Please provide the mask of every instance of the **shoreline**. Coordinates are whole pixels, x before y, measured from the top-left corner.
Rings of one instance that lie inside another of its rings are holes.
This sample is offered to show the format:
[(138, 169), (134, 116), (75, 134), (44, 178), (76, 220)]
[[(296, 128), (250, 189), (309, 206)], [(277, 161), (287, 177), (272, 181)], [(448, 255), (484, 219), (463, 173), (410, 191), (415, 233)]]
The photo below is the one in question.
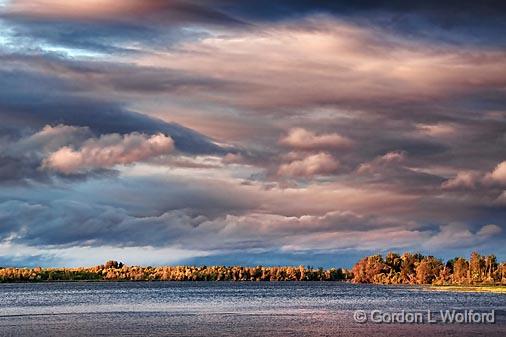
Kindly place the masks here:
[(506, 286), (502, 285), (429, 285), (422, 288), (431, 291), (445, 291), (456, 292), (477, 293), (483, 293), (506, 294)]
[(480, 293), (506, 294), (506, 286), (502, 285), (439, 285), (395, 284), (367, 283), (354, 283), (347, 280), (218, 280), (143, 280), (132, 280), (124, 279), (122, 280), (94, 279), (88, 280), (35, 280), (13, 281), (0, 281), (0, 286), (4, 284), (46, 284), (69, 283), (154, 283), (242, 283), (258, 283), (262, 284), (275, 283), (343, 283), (357, 285), (376, 286), (380, 287), (385, 286), (401, 287), (409, 289), (421, 289), (426, 291)]
[(34, 284), (57, 283), (125, 283), (129, 282), (136, 283), (228, 283), (280, 283), (338, 283), (357, 284), (347, 280), (164, 280), (156, 279), (150, 280), (144, 279), (140, 280), (128, 279), (92, 279), (88, 280), (31, 280), (9, 281), (0, 281), (0, 285), (5, 284)]

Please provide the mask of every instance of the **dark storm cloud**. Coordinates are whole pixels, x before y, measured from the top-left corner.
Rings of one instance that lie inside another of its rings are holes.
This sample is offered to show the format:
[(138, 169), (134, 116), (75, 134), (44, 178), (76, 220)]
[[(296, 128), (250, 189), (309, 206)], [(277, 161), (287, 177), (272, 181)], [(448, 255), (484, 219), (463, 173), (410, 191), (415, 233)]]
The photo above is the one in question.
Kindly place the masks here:
[[(3, 225), (0, 232), (0, 241), (13, 236), (16, 243), (31, 245), (80, 245), (85, 244), (95, 246), (106, 245), (131, 246), (146, 245), (160, 247), (177, 244), (204, 249), (218, 249), (223, 236), (220, 232), (226, 225), (224, 215), (228, 213), (242, 212), (253, 206), (253, 202), (244, 198), (240, 200), (232, 198), (237, 192), (222, 184), (221, 190), (217, 189), (218, 185), (190, 186), (180, 182), (149, 179), (143, 181), (129, 182), (124, 186), (110, 182), (108, 190), (103, 192), (102, 197), (95, 196), (95, 201), (88, 200), (86, 196), (73, 200), (70, 194), (68, 200), (42, 197), (35, 201), (8, 200), (0, 203), (0, 221)], [(229, 245), (241, 245), (246, 244), (237, 236)], [(258, 239), (256, 245), (266, 245)], [(201, 241), (205, 236), (206, 242)], [(55, 190), (55, 194), (62, 193)]]
[[(190, 154), (220, 154), (226, 151), (205, 136), (175, 123), (169, 123), (127, 109), (122, 102), (99, 97), (99, 92), (105, 89), (142, 92), (149, 91), (174, 91), (181, 87), (185, 88), (211, 84), (201, 79), (187, 78), (176, 72), (114, 65), (110, 67), (100, 63), (79, 63), (46, 54), (33, 55), (13, 54), (2, 54), (0, 68), (0, 116), (3, 123), (0, 130), (0, 138), (2, 142), (0, 149), (0, 183), (5, 184), (25, 183), (31, 180), (38, 181), (51, 182), (51, 173), (40, 168), (43, 156), (41, 147), (49, 140), (34, 142), (31, 149), (15, 149), (24, 141), (47, 125), (65, 125), (89, 128), (87, 138), (107, 134), (129, 134), (135, 132), (149, 134), (164, 133), (173, 139), (178, 150)], [(105, 170), (96, 170), (85, 175), (78, 173), (59, 177), (64, 180), (77, 179), (102, 175), (110, 176), (115, 171)], [(78, 144), (70, 141), (59, 146)]]
[[(499, 226), (477, 224), (470, 227), (458, 223), (440, 226), (422, 226), (418, 225), (400, 226), (393, 223), (374, 224), (375, 219), (362, 219), (366, 222), (372, 220), (371, 227), (354, 228), (356, 219), (347, 214), (313, 219), (307, 217), (291, 218), (274, 215), (261, 217), (254, 215), (209, 217), (187, 209), (167, 211), (158, 216), (134, 216), (121, 208), (84, 202), (58, 200), (45, 203), (33, 203), (11, 200), (0, 204), (0, 219), (4, 225), (0, 233), (0, 238), (14, 245), (43, 248), (48, 246), (62, 248), (76, 246), (98, 247), (109, 245), (120, 247), (150, 246), (159, 248), (176, 245), (191, 250), (206, 250), (219, 258), (223, 250), (232, 255), (239, 251), (250, 252), (251, 259), (256, 259), (259, 251), (268, 251), (275, 247), (283, 247), (284, 252), (278, 255), (295, 255), (328, 254), (332, 251), (336, 252), (377, 249), (402, 249), (407, 246), (427, 250), (442, 250), (447, 247), (464, 250), (470, 246), (488, 243), (492, 246), (505, 237)], [(308, 226), (317, 227), (309, 231)]]
[[(33, 130), (37, 130), (48, 124), (62, 124), (88, 127), (97, 134), (116, 133), (124, 134), (134, 132), (152, 134), (160, 132), (168, 134), (174, 139), (177, 149), (190, 153), (223, 153), (222, 149), (205, 136), (175, 123), (168, 123), (124, 108), (122, 104), (117, 102), (84, 97), (74, 94), (75, 85), (70, 81), (66, 81), (42, 74), (32, 72), (0, 70), (0, 87), (4, 89), (0, 90), (0, 116), (6, 125), (22, 129), (28, 127)], [(31, 88), (28, 93), (25, 88)]]
[(62, 182), (76, 182), (92, 178), (103, 178), (115, 176), (117, 172), (113, 170), (102, 169), (98, 169), (85, 173), (60, 174), (57, 172), (50, 172), (42, 167), (44, 157), (50, 153), (59, 149), (64, 146), (70, 145), (74, 146), (83, 143), (91, 134), (90, 130), (86, 128), (80, 128), (60, 125), (55, 127), (46, 126), (40, 131), (31, 135), (17, 135), (2, 139), (0, 150), (0, 185), (13, 187), (19, 184), (28, 185), (33, 182), (52, 183), (56, 178)]
[(350, 0), (330, 1), (312, 1), (308, 0), (296, 1), (283, 0), (274, 2), (263, 0), (259, 1), (224, 1), (223, 6), (232, 15), (251, 21), (267, 22), (298, 18), (306, 15), (327, 14), (366, 26), (380, 27), (389, 31), (412, 38), (444, 41), (456, 43), (470, 43), (482, 45), (492, 44), (505, 45), (506, 17), (506, 7), (503, 1), (496, 0), (478, 1), (461, 1), (447, 0), (413, 1), (391, 0), (377, 1), (373, 0), (359, 1)]
[(48, 177), (46, 173), (39, 170), (40, 162), (32, 162), (28, 161), (23, 158), (18, 158), (0, 155), (0, 184), (12, 184), (21, 182), (27, 179), (42, 180), (48, 180)]
[[(192, 218), (181, 211), (168, 212), (159, 217), (149, 217), (143, 218), (129, 216), (124, 209), (61, 200), (44, 204), (31, 204), (14, 201), (10, 201), (0, 205), (3, 217), (2, 221), (5, 225), (2, 230), (3, 237), (14, 235), (18, 236), (15, 242), (33, 245), (80, 245), (84, 243), (91, 245), (98, 245), (109, 244), (130, 246), (142, 244), (161, 246), (173, 243), (179, 239), (181, 235), (191, 229)], [(23, 231), (23, 226), (27, 226), (28, 231)]]
[(338, 14), (364, 13), (370, 11), (390, 11), (400, 13), (412, 13), (431, 14), (443, 17), (458, 19), (458, 14), (464, 13), (470, 16), (489, 15), (495, 15), (499, 16), (504, 15), (506, 11), (506, 7), (502, 1), (496, 0), (487, 0), (478, 2), (474, 1), (432, 0), (420, 2), (410, 2), (399, 0), (364, 0), (360, 1), (346, 0), (329, 1), (325, 0), (297, 0), (293, 1), (287, 0), (283, 0), (272, 2), (265, 0), (261, 0), (253, 2), (247, 1), (211, 1), (212, 4), (220, 3), (226, 8), (233, 12), (241, 13), (246, 16), (269, 19), (270, 18), (274, 19), (281, 18), (288, 15), (309, 13), (317, 11), (329, 11)]
[[(13, 125), (18, 125), (21, 129), (29, 126), (35, 130), (47, 124), (65, 123), (70, 125), (85, 126), (98, 134), (109, 134), (113, 133), (128, 134), (134, 132), (139, 132), (150, 134), (161, 132), (171, 136), (175, 143), (178, 150), (191, 154), (211, 153), (216, 154), (224, 151), (205, 137), (191, 130), (179, 125), (155, 120), (137, 113), (129, 112), (114, 106), (107, 108), (106, 104), (98, 102), (96, 106), (90, 105), (89, 101), (75, 101), (65, 102), (63, 97), (59, 103), (39, 105), (12, 106), (6, 107), (0, 105), (0, 118), (7, 120)], [(0, 151), (0, 184), (10, 184), (26, 182), (32, 180), (38, 181), (51, 182), (51, 177), (55, 173), (42, 169), (42, 154), (35, 156), (26, 156), (24, 152), (12, 153), (3, 153), (6, 151)], [(85, 174), (77, 173), (61, 175), (57, 174), (62, 180), (77, 180), (88, 178), (114, 175), (115, 171), (99, 169)], [(38, 114), (40, 108), (57, 110), (52, 114)], [(14, 143), (4, 142), (6, 148), (12, 147)], [(65, 113), (72, 110), (73, 114)], [(68, 100), (68, 95), (64, 98)], [(57, 109), (62, 109), (61, 113)]]
[(367, 255), (377, 254), (377, 251), (346, 251), (324, 252), (291, 252), (276, 250), (255, 251), (253, 250), (245, 254), (239, 254), (235, 251), (227, 251), (204, 257), (191, 258), (182, 260), (180, 264), (193, 265), (204, 265), (208, 266), (213, 265), (233, 265), (250, 266), (283, 266), (288, 265), (299, 266), (297, 265), (311, 266), (317, 268), (321, 267), (328, 268), (350, 268), (360, 259)]

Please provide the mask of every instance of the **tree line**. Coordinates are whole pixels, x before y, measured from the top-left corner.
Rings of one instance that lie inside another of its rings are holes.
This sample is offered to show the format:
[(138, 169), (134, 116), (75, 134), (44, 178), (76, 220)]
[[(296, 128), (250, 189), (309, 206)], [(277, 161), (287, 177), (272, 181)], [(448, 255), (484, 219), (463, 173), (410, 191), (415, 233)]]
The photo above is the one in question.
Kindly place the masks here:
[(0, 282), (26, 282), (49, 281), (76, 281), (91, 280), (130, 281), (327, 281), (350, 280), (352, 276), (350, 271), (342, 268), (325, 269), (300, 266), (296, 267), (273, 267), (209, 266), (170, 266), (152, 267), (128, 266), (116, 261), (108, 261), (106, 264), (88, 268), (0, 268)]
[(401, 255), (391, 252), (384, 257), (380, 255), (368, 256), (356, 263), (352, 270), (352, 283), (398, 284), (422, 284), (445, 285), (506, 285), (506, 263), (498, 263), (495, 255), (483, 256), (475, 252), (471, 253), (469, 261), (462, 257), (457, 257), (449, 260), (445, 263), (441, 260), (432, 256), (427, 256), (417, 253), (405, 253)]
[(326, 269), (301, 266), (268, 267), (262, 266), (253, 267), (231, 266), (166, 266), (154, 267), (128, 266), (116, 261), (108, 261), (104, 264), (92, 267), (68, 268), (0, 268), (0, 282), (75, 281), (238, 281), (350, 281), (356, 283), (395, 284), (471, 285), (506, 285), (506, 263), (498, 263), (494, 255), (482, 256), (474, 251), (471, 255), (469, 261), (462, 257), (453, 258), (445, 263), (441, 260), (432, 256), (427, 256), (417, 253), (405, 253), (401, 255), (391, 252), (384, 257), (380, 255), (369, 256), (362, 259), (351, 269), (337, 268)]

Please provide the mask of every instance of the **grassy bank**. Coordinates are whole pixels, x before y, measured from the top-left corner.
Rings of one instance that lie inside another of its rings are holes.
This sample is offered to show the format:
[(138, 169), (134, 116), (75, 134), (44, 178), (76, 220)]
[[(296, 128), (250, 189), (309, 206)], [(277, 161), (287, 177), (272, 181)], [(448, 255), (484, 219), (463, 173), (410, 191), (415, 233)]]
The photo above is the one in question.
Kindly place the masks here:
[(478, 285), (474, 286), (454, 285), (433, 285), (425, 288), (432, 291), (441, 291), (464, 292), (469, 292), (490, 293), (495, 293), (506, 294), (506, 286), (500, 285)]

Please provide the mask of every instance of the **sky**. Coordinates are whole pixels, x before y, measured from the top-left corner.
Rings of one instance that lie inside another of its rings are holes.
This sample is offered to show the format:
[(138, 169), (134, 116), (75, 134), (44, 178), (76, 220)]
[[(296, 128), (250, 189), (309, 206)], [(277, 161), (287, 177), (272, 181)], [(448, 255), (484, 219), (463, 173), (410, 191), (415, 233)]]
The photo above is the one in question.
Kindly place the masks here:
[(501, 1), (368, 1), (122, 0), (0, 0), (0, 266), (87, 266), (113, 259), (132, 265), (212, 264), (217, 265), (300, 265), (349, 267), (362, 256), (393, 251), (415, 251), (444, 258), (469, 255), (473, 250), (506, 260), (506, 4)]

